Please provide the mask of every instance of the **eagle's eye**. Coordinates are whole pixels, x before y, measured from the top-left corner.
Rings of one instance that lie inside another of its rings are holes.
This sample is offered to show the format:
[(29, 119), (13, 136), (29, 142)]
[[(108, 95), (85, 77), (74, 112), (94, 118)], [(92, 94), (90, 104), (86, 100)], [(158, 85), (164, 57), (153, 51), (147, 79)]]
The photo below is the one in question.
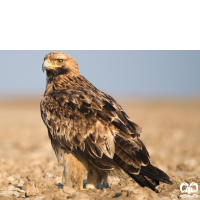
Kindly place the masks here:
[(64, 62), (63, 61), (63, 59), (58, 59), (57, 61), (60, 63)]

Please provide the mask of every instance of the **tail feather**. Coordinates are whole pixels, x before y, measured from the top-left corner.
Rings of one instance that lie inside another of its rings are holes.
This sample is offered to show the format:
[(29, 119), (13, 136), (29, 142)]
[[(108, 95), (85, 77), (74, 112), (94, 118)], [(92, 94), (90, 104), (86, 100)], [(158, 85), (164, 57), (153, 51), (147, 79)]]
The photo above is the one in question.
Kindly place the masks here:
[(156, 188), (157, 185), (159, 185), (159, 182), (163, 182), (169, 184), (173, 184), (169, 179), (171, 178), (165, 173), (161, 170), (154, 166), (150, 164), (146, 166), (142, 166), (139, 174), (135, 174), (128, 172), (130, 171), (124, 170), (125, 171), (126, 171), (130, 177), (131, 177), (142, 187), (147, 187), (151, 189), (156, 192), (158, 192), (158, 190)]
[(150, 164), (148, 151), (147, 151), (145, 146), (144, 145), (141, 140), (137, 139), (133, 140), (130, 141), (118, 136), (116, 136), (115, 141), (116, 142), (115, 149), (115, 154), (113, 158), (117, 165), (122, 169), (131, 177), (141, 186), (144, 187), (148, 187), (154, 191), (157, 192), (156, 186), (159, 185), (159, 182), (163, 182), (168, 184), (172, 184), (173, 183), (169, 180), (170, 178), (166, 173)]
[(154, 180), (162, 182), (169, 184), (173, 184), (172, 183), (169, 179), (171, 178), (168, 175), (161, 170), (154, 166), (150, 164), (146, 165), (148, 166), (142, 166), (140, 172), (141, 175), (144, 175)]
[(158, 191), (155, 187), (160, 184), (159, 183), (158, 181), (153, 181), (155, 180), (148, 179), (148, 177), (146, 177), (140, 174), (138, 175), (136, 175), (128, 173), (141, 187), (147, 187), (158, 193)]

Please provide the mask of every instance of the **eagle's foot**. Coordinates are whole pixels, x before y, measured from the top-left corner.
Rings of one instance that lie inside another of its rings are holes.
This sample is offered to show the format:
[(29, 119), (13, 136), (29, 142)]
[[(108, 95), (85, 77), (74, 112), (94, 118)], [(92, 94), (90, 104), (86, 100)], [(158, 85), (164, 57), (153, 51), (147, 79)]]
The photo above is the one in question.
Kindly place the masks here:
[(86, 189), (95, 189), (96, 187), (92, 184), (87, 184), (86, 187)]

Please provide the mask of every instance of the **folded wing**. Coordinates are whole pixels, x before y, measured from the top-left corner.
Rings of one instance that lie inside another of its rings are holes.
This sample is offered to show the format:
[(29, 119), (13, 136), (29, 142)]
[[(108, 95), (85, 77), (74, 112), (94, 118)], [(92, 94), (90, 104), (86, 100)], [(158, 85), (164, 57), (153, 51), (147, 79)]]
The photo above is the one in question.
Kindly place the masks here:
[(56, 154), (58, 161), (62, 158), (62, 154), (63, 150), (74, 151), (83, 156), (87, 160), (98, 168), (104, 170), (110, 170), (116, 167), (121, 168), (138, 182), (142, 186), (148, 186), (154, 190), (159, 181), (170, 183), (169, 178), (165, 173), (151, 165), (149, 162), (149, 155), (143, 143), (139, 138), (140, 127), (132, 122), (116, 101), (111, 97), (101, 92), (97, 94), (92, 91), (87, 91), (79, 89), (73, 90), (67, 89), (69, 90), (56, 90), (50, 93), (50, 95), (44, 97), (41, 103), (41, 112), (42, 118), (47, 127), (53, 148)]

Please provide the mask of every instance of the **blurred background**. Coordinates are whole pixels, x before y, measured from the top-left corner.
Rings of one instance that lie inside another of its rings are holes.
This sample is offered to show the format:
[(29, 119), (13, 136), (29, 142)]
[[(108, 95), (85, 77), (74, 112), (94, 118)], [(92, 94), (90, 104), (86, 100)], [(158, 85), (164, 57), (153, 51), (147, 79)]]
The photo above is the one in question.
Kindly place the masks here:
[[(87, 78), (91, 82), (99, 89), (109, 94), (119, 97), (130, 97), (146, 99), (151, 98), (195, 98), (200, 96), (200, 51), (66, 51), (64, 52), (70, 55), (76, 59), (79, 65), (81, 74)], [(50, 50), (41, 50), (37, 51), (0, 51), (0, 66), (1, 70), (0, 77), (0, 98), (10, 97), (31, 96), (39, 99), (45, 90), (46, 81), (46, 74), (42, 72), (42, 65), (44, 56), (50, 52)]]
[[(186, 180), (188, 183), (195, 182), (200, 185), (200, 178), (198, 177), (200, 173), (200, 97), (200, 51), (64, 51), (75, 58), (79, 65), (81, 74), (83, 75), (99, 89), (113, 96), (132, 120), (142, 128), (141, 139), (144, 143), (150, 155), (152, 164), (166, 172), (171, 178), (174, 184), (173, 186), (164, 186), (159, 196), (165, 196), (174, 192), (178, 197), (180, 194), (180, 184)], [(41, 118), (40, 111), (40, 104), (46, 85), (46, 73), (42, 72), (43, 57), (51, 51), (0, 51), (0, 165), (0, 195), (9, 195), (17, 197), (51, 195), (59, 195), (60, 190), (55, 184), (62, 183), (62, 176), (63, 166), (58, 166), (57, 160), (48, 137), (47, 129)], [(27, 185), (35, 184), (35, 189), (30, 189)], [(32, 190), (31, 194), (27, 193)], [(48, 187), (44, 187), (45, 183)], [(151, 195), (149, 199), (153, 199)], [(49, 197), (46, 199), (53, 199)]]

